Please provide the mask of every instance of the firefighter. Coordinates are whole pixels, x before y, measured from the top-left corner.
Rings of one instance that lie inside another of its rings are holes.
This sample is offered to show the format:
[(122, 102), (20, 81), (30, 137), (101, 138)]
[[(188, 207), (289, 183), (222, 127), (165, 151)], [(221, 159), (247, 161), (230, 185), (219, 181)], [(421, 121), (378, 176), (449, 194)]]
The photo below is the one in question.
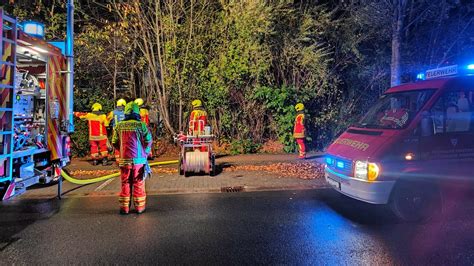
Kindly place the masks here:
[(92, 106), (92, 112), (86, 113), (75, 113), (76, 116), (83, 120), (88, 120), (89, 133), (90, 153), (93, 160), (93, 164), (97, 165), (99, 160), (102, 159), (102, 164), (107, 166), (108, 160), (107, 133), (106, 126), (108, 125), (108, 121), (106, 115), (102, 113), (102, 106), (98, 103), (94, 103)]
[(121, 172), (121, 191), (119, 196), (120, 210), (120, 214), (128, 214), (131, 203), (131, 197), (133, 197), (133, 201), (136, 212), (141, 215), (145, 210), (146, 200), (146, 196), (144, 176), (145, 166), (147, 163), (147, 155), (151, 152), (152, 140), (151, 134), (145, 123), (141, 121), (139, 106), (134, 102), (129, 102), (125, 108), (125, 119), (117, 124), (113, 133), (112, 143), (115, 148), (120, 151), (120, 155), (118, 162)]
[(296, 115), (294, 127), (293, 136), (295, 138), (298, 145), (299, 157), (300, 159), (304, 159), (306, 155), (305, 142), (305, 133), (304, 120), (305, 116), (304, 111), (304, 105), (301, 103), (299, 103), (295, 105), (295, 110), (297, 111), (297, 115)]
[[(144, 101), (142, 98), (138, 98), (133, 101), (139, 106), (139, 112), (142, 123), (143, 121), (147, 126), (150, 131), (150, 118), (149, 111), (144, 105)], [(152, 159), (154, 158), (153, 152), (153, 148), (149, 154), (149, 158)]]
[[(204, 129), (206, 125), (207, 127), (207, 113), (204, 109), (202, 105), (202, 101), (198, 99), (194, 99), (191, 104), (193, 109), (190, 115), (189, 122), (189, 135), (195, 136), (196, 137), (202, 135), (204, 135)], [(194, 138), (193, 143), (195, 145), (199, 145), (202, 141), (198, 138)], [(200, 151), (205, 152), (208, 150), (205, 146), (200, 147)], [(194, 148), (197, 149), (199, 148)]]
[(123, 121), (125, 117), (124, 110), (126, 104), (127, 104), (126, 100), (122, 98), (122, 99), (117, 100), (115, 109), (109, 113), (107, 117), (110, 125), (114, 128), (119, 123), (117, 122)]
[[(109, 122), (113, 129), (114, 130), (116, 126), (119, 122), (123, 121), (125, 117), (124, 110), (124, 109), (126, 105), (127, 104), (125, 99), (122, 98), (118, 100), (117, 99), (116, 108), (108, 114), (107, 118)], [(119, 156), (119, 151), (115, 148), (114, 155), (115, 159), (117, 160)]]
[(141, 119), (141, 121), (143, 121), (148, 127), (150, 123), (149, 115), (149, 112), (147, 108), (146, 109), (144, 105), (144, 101), (142, 98), (138, 98), (133, 101), (139, 106), (139, 110)]
[(197, 99), (193, 101), (192, 102), (192, 107), (193, 109), (190, 115), (189, 124), (189, 134), (195, 136), (203, 135), (204, 133), (204, 127), (207, 126), (207, 113), (204, 109), (202, 105), (202, 101), (198, 99)]

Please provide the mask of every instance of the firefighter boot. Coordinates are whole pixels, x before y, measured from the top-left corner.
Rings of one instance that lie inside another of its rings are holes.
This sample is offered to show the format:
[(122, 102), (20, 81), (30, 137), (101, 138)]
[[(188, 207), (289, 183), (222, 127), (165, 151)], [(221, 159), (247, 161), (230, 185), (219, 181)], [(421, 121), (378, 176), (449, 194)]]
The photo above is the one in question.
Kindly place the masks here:
[(97, 159), (94, 159), (92, 163), (94, 166), (97, 166), (99, 162), (98, 161)]
[(102, 165), (105, 166), (109, 165), (108, 164), (108, 158), (106, 157), (104, 157), (102, 161)]

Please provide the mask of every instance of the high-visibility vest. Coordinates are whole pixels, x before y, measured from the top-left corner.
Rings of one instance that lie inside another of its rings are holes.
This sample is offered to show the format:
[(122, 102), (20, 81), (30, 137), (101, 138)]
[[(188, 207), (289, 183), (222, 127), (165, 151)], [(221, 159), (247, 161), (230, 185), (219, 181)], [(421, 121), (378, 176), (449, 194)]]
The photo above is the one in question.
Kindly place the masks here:
[(84, 114), (80, 114), (77, 116), (81, 119), (86, 120), (88, 121), (89, 131), (89, 140), (102, 140), (107, 139), (107, 134), (106, 125), (109, 123), (105, 114), (86, 113)]
[(304, 113), (298, 113), (295, 119), (293, 134), (293, 137), (296, 138), (305, 138), (305, 134), (304, 119), (305, 117)]
[(204, 128), (207, 124), (207, 113), (204, 109), (197, 108), (192, 111), (190, 115), (189, 126), (189, 130), (191, 134), (195, 134), (202, 135), (204, 131)]

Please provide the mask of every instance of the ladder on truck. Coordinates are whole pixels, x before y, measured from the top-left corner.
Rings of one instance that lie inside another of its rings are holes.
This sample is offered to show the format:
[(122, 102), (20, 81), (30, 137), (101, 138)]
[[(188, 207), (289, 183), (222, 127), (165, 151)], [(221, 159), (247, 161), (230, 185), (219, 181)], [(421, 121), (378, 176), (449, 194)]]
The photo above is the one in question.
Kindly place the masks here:
[(16, 62), (17, 35), (18, 33), (17, 20), (6, 15), (3, 9), (0, 9), (0, 53), (1, 57), (0, 66), (0, 200), (4, 200), (13, 196), (15, 192), (15, 183), (13, 177), (13, 129), (14, 120), (13, 111), (13, 100), (15, 82)]

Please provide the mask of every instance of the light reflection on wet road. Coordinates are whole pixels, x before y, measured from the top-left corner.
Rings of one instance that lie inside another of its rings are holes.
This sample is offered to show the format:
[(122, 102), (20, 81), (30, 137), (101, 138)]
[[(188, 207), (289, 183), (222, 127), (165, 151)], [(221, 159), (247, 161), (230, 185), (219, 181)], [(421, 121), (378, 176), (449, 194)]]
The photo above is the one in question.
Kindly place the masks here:
[(239, 193), (233, 194), (201, 194), (150, 196), (148, 211), (143, 215), (120, 216), (117, 211), (118, 203), (116, 197), (75, 197), (61, 200), (17, 200), (0, 204), (0, 263), (57, 264), (84, 263), (88, 264), (107, 263), (130, 264), (186, 263), (201, 264), (375, 264), (474, 264), (474, 202), (466, 201), (449, 207), (445, 215), (434, 222), (419, 224), (399, 223), (385, 208), (364, 204), (344, 197), (329, 189), (319, 190)]

